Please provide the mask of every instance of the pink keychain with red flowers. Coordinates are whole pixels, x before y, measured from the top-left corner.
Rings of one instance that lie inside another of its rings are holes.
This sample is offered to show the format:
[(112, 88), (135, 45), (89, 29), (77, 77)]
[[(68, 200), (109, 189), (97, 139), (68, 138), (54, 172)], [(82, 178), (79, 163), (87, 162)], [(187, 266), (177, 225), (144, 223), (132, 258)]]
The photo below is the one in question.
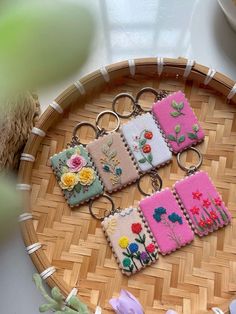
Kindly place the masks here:
[(177, 154), (177, 161), (180, 167), (187, 172), (188, 176), (181, 180), (176, 182), (173, 187), (176, 196), (185, 214), (195, 233), (201, 236), (206, 235), (229, 224), (231, 219), (231, 215), (212, 181), (206, 172), (202, 171), (197, 171), (202, 163), (202, 154), (195, 148), (191, 147), (190, 149), (196, 152), (199, 158), (199, 163), (195, 166), (191, 166), (188, 168), (183, 165), (181, 161), (181, 154)]

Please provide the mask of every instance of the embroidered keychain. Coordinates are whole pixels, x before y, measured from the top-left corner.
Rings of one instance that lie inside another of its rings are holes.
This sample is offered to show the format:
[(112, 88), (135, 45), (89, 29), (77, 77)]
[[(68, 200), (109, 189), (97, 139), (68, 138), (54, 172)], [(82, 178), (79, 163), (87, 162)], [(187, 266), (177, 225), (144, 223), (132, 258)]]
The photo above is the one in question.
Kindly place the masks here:
[(187, 172), (187, 177), (175, 183), (174, 188), (175, 194), (179, 202), (195, 233), (201, 236), (206, 235), (229, 224), (231, 220), (231, 215), (229, 211), (226, 207), (221, 197), (207, 173), (203, 171), (198, 171), (203, 159), (201, 153), (195, 148), (191, 147), (190, 149), (197, 153), (199, 160), (198, 165), (189, 167), (184, 166), (181, 161), (181, 152), (177, 156), (177, 161), (180, 168)]
[[(172, 160), (172, 154), (155, 121), (149, 110), (143, 109), (139, 103), (140, 96), (148, 92), (154, 94), (156, 99), (161, 99), (168, 94), (164, 91), (161, 92), (149, 87), (147, 87), (140, 90), (134, 99), (131, 94), (123, 93), (119, 94), (114, 98), (112, 106), (114, 112), (119, 116), (123, 118), (127, 118), (133, 116), (135, 117), (121, 127), (121, 132), (123, 137), (136, 161), (138, 167), (141, 172), (147, 172), (154, 168), (157, 168), (168, 163)], [(132, 104), (132, 110), (130, 114), (123, 115), (118, 112), (116, 108), (117, 101), (126, 98), (130, 99)]]
[(157, 122), (165, 137), (168, 142), (171, 149), (176, 154), (200, 142), (204, 139), (204, 133), (190, 105), (183, 92), (179, 91), (159, 101), (154, 104), (152, 108), (152, 112)]
[(132, 207), (121, 210), (120, 208), (115, 209), (115, 206), (112, 199), (108, 195), (104, 195), (111, 203), (113, 209), (105, 212), (104, 216), (98, 216), (93, 211), (93, 200), (89, 204), (89, 209), (92, 216), (97, 219), (102, 220), (102, 226), (108, 242), (111, 247), (117, 262), (122, 271), (122, 273), (128, 276), (137, 272), (149, 265), (155, 262), (158, 258), (158, 253), (155, 241), (148, 227), (144, 223), (137, 208)]

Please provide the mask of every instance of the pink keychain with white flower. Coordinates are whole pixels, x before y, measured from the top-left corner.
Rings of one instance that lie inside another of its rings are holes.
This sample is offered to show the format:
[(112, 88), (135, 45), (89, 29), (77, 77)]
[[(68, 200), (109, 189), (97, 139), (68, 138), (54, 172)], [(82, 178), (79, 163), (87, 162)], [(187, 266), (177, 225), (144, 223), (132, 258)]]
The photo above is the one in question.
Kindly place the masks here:
[(220, 228), (229, 224), (231, 219), (231, 215), (229, 211), (226, 207), (222, 199), (221, 195), (217, 192), (216, 188), (207, 173), (203, 171), (198, 171), (198, 169), (202, 163), (202, 154), (195, 148), (191, 147), (190, 149), (197, 153), (199, 160), (198, 164), (195, 166), (191, 166), (188, 168), (181, 163), (181, 152), (177, 156), (177, 161), (180, 167), (187, 172), (187, 177), (175, 183), (173, 187), (176, 196), (185, 214), (195, 233), (200, 236), (204, 236)]

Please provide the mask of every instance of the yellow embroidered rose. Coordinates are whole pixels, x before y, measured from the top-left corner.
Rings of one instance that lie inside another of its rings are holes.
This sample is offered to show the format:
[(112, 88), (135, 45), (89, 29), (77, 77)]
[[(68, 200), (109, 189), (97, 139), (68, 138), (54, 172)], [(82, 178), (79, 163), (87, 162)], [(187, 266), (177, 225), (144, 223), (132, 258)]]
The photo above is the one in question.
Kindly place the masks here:
[(60, 185), (62, 189), (68, 189), (66, 190), (71, 191), (78, 182), (79, 181), (78, 176), (78, 174), (70, 172), (69, 172), (62, 174), (62, 175), (60, 179), (59, 185)]
[(122, 249), (126, 249), (127, 248), (129, 244), (129, 240), (128, 237), (124, 236), (122, 236), (119, 240), (119, 245)]
[(79, 171), (78, 175), (78, 179), (81, 185), (91, 185), (95, 179), (95, 172), (92, 168), (88, 167), (84, 167)]

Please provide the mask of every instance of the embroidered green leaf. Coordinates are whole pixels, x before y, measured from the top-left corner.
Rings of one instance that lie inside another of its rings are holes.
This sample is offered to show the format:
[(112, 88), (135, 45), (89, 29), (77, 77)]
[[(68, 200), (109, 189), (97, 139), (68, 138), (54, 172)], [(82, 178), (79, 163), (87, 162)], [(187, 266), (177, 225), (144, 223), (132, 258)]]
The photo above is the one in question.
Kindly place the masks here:
[(62, 175), (63, 174), (68, 172), (68, 167), (64, 166), (63, 166), (61, 170)]
[(113, 142), (113, 138), (111, 137), (110, 137), (107, 142), (106, 144), (110, 147), (111, 146)]
[(117, 152), (116, 151), (112, 151), (109, 153), (109, 157), (108, 155), (109, 159), (110, 159), (114, 158), (117, 154)]
[(78, 194), (81, 190), (81, 185), (79, 182), (78, 184), (74, 186), (74, 189)]
[(176, 141), (176, 139), (174, 135), (170, 134), (167, 136), (170, 141)]
[(143, 158), (137, 161), (140, 163), (145, 163), (146, 162), (146, 158)]
[(174, 111), (170, 113), (172, 117), (177, 117), (181, 115), (181, 113), (177, 111)]
[(66, 152), (66, 156), (69, 160), (73, 154), (74, 153), (70, 150), (67, 150)]
[(193, 131), (198, 132), (199, 131), (199, 127), (198, 124), (194, 124), (192, 127)]
[(174, 109), (178, 109), (178, 103), (174, 100), (173, 100), (171, 105)]
[(179, 102), (181, 103), (177, 104), (177, 108), (178, 110), (182, 110), (184, 107), (184, 103), (183, 102)]
[(181, 126), (179, 124), (175, 126), (175, 132), (178, 134), (180, 131), (181, 130)]
[(136, 238), (135, 241), (139, 243), (143, 243), (139, 240), (141, 239)]
[(140, 140), (139, 143), (142, 147), (147, 141), (147, 140), (143, 138), (143, 139)]
[(108, 156), (109, 152), (109, 147), (105, 144), (103, 145), (102, 146), (102, 151), (104, 154), (104, 155)]
[(149, 154), (147, 157), (148, 161), (151, 163), (153, 161), (153, 157), (152, 154)]
[(178, 138), (178, 143), (181, 143), (185, 141), (185, 136), (183, 135)]
[(196, 139), (197, 139), (197, 135), (194, 133), (186, 133), (188, 134), (188, 138), (193, 140)]

